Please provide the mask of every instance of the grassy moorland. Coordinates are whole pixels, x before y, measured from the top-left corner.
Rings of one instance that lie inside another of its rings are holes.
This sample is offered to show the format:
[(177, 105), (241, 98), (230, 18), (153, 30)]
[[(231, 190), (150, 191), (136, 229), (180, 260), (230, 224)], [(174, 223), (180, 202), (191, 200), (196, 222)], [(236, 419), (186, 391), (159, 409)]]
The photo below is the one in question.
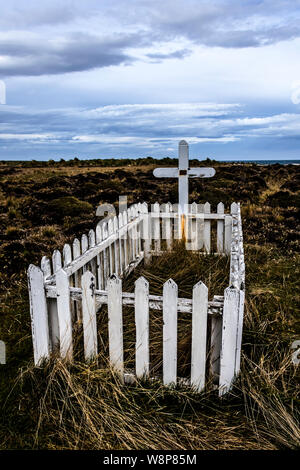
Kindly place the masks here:
[[(241, 201), (246, 261), (246, 306), (243, 341), (242, 372), (230, 396), (221, 402), (211, 390), (198, 396), (188, 389), (166, 389), (159, 383), (141, 383), (124, 388), (108, 367), (97, 367), (97, 363), (86, 365), (78, 361), (71, 367), (57, 360), (40, 368), (33, 368), (33, 362), (26, 273), (29, 263), (38, 264), (42, 255), (47, 255), (96, 225), (95, 209), (100, 202), (117, 203), (119, 195), (127, 195), (129, 202), (177, 202), (177, 183), (172, 180), (156, 180), (151, 173), (156, 165), (171, 165), (169, 160), (157, 162), (149, 158), (138, 161), (102, 160), (97, 161), (0, 163), (0, 338), (7, 344), (7, 364), (0, 366), (0, 449), (7, 449), (102, 449), (267, 449), (298, 448), (300, 443), (299, 420), (299, 369), (291, 362), (290, 344), (300, 338), (299, 325), (299, 166), (213, 163), (217, 173), (213, 179), (190, 181), (191, 200), (198, 202), (211, 201), (213, 211), (220, 200), (227, 206), (234, 201)], [(185, 253), (179, 264), (178, 257), (167, 255), (146, 268), (140, 267), (138, 272), (148, 278), (155, 293), (169, 276), (174, 278), (183, 294), (190, 292), (193, 284), (200, 279), (207, 283), (212, 294), (225, 287), (227, 281), (226, 260), (208, 259), (205, 265), (196, 255)], [(180, 366), (183, 372), (189, 367), (186, 335), (179, 336)], [(101, 364), (106, 363), (105, 347), (101, 351)], [(182, 317), (182, 333), (188, 327)], [(159, 317), (154, 326), (159, 331)], [(133, 278), (127, 280), (130, 289)]]

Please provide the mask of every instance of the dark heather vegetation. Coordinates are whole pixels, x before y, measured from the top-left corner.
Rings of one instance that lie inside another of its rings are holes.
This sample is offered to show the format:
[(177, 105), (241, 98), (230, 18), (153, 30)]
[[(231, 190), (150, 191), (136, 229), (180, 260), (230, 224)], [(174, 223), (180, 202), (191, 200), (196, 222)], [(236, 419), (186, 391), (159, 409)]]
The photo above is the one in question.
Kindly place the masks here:
[[(294, 165), (229, 164), (206, 161), (191, 164), (205, 165), (213, 163), (217, 176), (208, 180), (191, 180), (190, 185), (190, 201), (202, 202), (209, 201), (214, 212), (218, 202), (223, 201), (227, 210), (231, 202), (240, 200), (242, 207), (246, 268), (246, 305), (242, 351), (241, 374), (231, 394), (221, 401), (212, 390), (198, 395), (188, 388), (165, 389), (159, 382), (141, 382), (124, 388), (107, 364), (107, 344), (100, 342), (98, 363), (84, 364), (78, 357), (72, 367), (55, 358), (43, 367), (34, 368), (28, 300), (26, 270), (30, 263), (39, 264), (42, 255), (48, 255), (96, 225), (95, 210), (99, 203), (113, 203), (117, 207), (119, 195), (127, 195), (129, 202), (177, 202), (177, 183), (174, 179), (160, 180), (153, 178), (152, 171), (155, 166), (177, 166), (177, 160), (167, 159), (156, 161), (150, 157), (138, 160), (102, 160), (61, 162), (0, 162), (0, 337), (7, 345), (7, 365), (0, 365), (0, 449), (296, 449), (299, 445), (299, 369), (292, 363), (290, 346), (294, 340), (300, 339), (299, 324), (299, 167)], [(128, 290), (132, 290), (134, 278), (142, 274), (149, 280), (152, 292), (160, 295), (162, 283), (171, 276), (178, 284), (180, 296), (190, 297), (193, 284), (201, 280), (209, 286), (209, 296), (221, 294), (228, 281), (228, 259), (210, 256), (203, 258), (177, 247), (181, 256), (174, 254), (155, 259), (149, 267), (140, 266), (137, 272), (124, 282)], [(181, 375), (188, 375), (190, 320), (182, 315), (179, 320), (179, 371)], [(157, 353), (161, 345), (161, 318), (157, 316), (150, 321), (152, 338), (157, 347), (152, 350), (151, 362), (159, 369), (161, 363)], [(131, 366), (134, 337), (132, 310), (125, 310), (125, 320), (129, 328), (125, 336), (126, 359)], [(98, 320), (103, 324), (102, 340), (105, 339), (105, 311)]]

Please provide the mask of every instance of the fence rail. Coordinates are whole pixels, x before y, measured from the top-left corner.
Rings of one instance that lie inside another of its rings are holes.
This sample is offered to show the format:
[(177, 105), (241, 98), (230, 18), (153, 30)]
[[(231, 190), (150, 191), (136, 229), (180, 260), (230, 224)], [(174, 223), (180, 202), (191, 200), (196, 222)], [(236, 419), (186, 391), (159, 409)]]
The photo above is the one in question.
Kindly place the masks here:
[[(89, 360), (98, 354), (97, 312), (103, 305), (107, 305), (109, 322), (109, 348), (110, 362), (125, 380), (132, 380), (133, 375), (124, 370), (123, 351), (123, 330), (122, 311), (124, 306), (133, 307), (135, 311), (136, 341), (136, 378), (150, 374), (149, 347), (149, 310), (161, 310), (163, 318), (163, 381), (166, 385), (181, 382), (177, 377), (177, 315), (184, 312), (192, 315), (191, 368), (189, 383), (199, 391), (204, 389), (206, 379), (205, 372), (208, 360), (210, 376), (222, 395), (230, 390), (232, 383), (240, 368), (240, 357), (243, 319), (245, 272), (240, 205), (233, 203), (229, 214), (224, 214), (224, 205), (219, 202), (216, 213), (211, 213), (210, 203), (201, 205), (193, 203), (187, 216), (179, 215), (177, 205), (155, 203), (151, 209), (145, 203), (135, 205), (117, 216), (99, 223), (95, 231), (91, 230), (79, 240), (75, 239), (72, 245), (66, 244), (62, 252), (55, 250), (51, 259), (42, 257), (41, 268), (31, 265), (28, 270), (28, 277), (35, 364), (39, 364), (55, 350), (59, 350), (61, 356), (71, 361), (73, 357), (73, 327), (75, 322), (82, 321), (85, 359)], [(224, 296), (214, 296), (213, 301), (209, 301), (207, 288), (201, 281), (195, 285), (190, 299), (178, 298), (178, 287), (171, 279), (162, 286), (162, 296), (149, 295), (149, 282), (142, 277), (136, 281), (135, 292), (122, 292), (122, 280), (143, 260), (148, 264), (152, 257), (172, 248), (173, 240), (184, 238), (187, 248), (199, 252), (230, 256), (229, 286), (224, 292)]]

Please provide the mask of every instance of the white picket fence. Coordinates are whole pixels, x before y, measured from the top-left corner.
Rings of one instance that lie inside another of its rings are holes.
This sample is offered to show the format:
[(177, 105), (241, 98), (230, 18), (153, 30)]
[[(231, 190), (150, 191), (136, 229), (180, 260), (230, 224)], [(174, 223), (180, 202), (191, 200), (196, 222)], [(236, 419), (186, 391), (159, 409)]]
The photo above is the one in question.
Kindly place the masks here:
[[(46, 257), (42, 257), (41, 268), (30, 264), (28, 278), (34, 357), (36, 365), (49, 358), (52, 352), (58, 351), (62, 358), (73, 361), (73, 336), (74, 324), (78, 321), (82, 322), (84, 341), (84, 356), (87, 361), (99, 354), (97, 323), (97, 314), (103, 305), (107, 305), (108, 313), (109, 353), (110, 362), (125, 382), (150, 375), (149, 334), (149, 315), (152, 310), (161, 310), (163, 318), (163, 383), (167, 385), (183, 382), (189, 384), (199, 391), (203, 390), (206, 384), (207, 370), (221, 397), (231, 388), (234, 379), (239, 372), (243, 321), (245, 272), (240, 204), (233, 203), (229, 214), (224, 214), (224, 205), (219, 202), (216, 213), (211, 213), (210, 204), (192, 204), (186, 216), (179, 215), (176, 205), (155, 203), (151, 211), (145, 203), (134, 205), (119, 215), (99, 223), (95, 229), (73, 242), (73, 246), (65, 244), (62, 255), (57, 249), (53, 253), (52, 262)], [(149, 295), (149, 282), (142, 277), (136, 280), (134, 292), (122, 292), (122, 280), (143, 260), (148, 264), (153, 256), (172, 249), (172, 241), (185, 237), (187, 249), (230, 256), (230, 275), (229, 286), (224, 292), (224, 296), (214, 296), (212, 301), (208, 301), (208, 288), (201, 282), (196, 283), (190, 298), (178, 298), (178, 286), (170, 278), (162, 287), (162, 296)], [(192, 315), (191, 366), (190, 379), (186, 380), (177, 377), (177, 316), (186, 311)], [(136, 338), (135, 371), (124, 370), (123, 331), (123, 306), (133, 306), (135, 313)]]

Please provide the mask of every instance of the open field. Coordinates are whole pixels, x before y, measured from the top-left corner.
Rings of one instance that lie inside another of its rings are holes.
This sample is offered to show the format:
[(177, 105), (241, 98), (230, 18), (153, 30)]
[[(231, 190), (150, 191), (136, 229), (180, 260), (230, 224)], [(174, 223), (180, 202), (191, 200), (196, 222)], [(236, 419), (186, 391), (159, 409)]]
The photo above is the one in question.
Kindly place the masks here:
[[(94, 161), (84, 166), (79, 162), (0, 164), (0, 338), (7, 344), (7, 364), (0, 367), (0, 448), (87, 449), (272, 449), (299, 447), (299, 369), (291, 362), (290, 344), (299, 337), (299, 225), (300, 179), (299, 166), (213, 163), (217, 174), (212, 180), (190, 180), (190, 200), (198, 202), (210, 201), (213, 211), (220, 200), (228, 207), (232, 201), (241, 201), (246, 265), (246, 306), (243, 341), (242, 372), (230, 397), (220, 402), (212, 391), (197, 396), (188, 389), (167, 390), (158, 383), (141, 383), (124, 389), (110, 370), (77, 362), (71, 369), (59, 360), (39, 369), (33, 368), (32, 348), (26, 274), (28, 264), (39, 263), (41, 258), (95, 226), (98, 220), (94, 213), (99, 203), (117, 203), (119, 195), (127, 195), (129, 204), (136, 202), (177, 202), (177, 184), (175, 180), (156, 180), (151, 173), (155, 166), (170, 166), (170, 161), (143, 160), (139, 161)], [(154, 290), (171, 276), (178, 283), (179, 291), (186, 295), (191, 291), (192, 285), (200, 279), (208, 285), (210, 294), (221, 294), (216, 290), (227, 286), (226, 258), (219, 262), (209, 256), (206, 264), (190, 253), (186, 253), (179, 264), (169, 255), (157, 260), (146, 270), (141, 266), (138, 271), (149, 279)], [(186, 339), (183, 334), (180, 346), (182, 371), (190, 365)], [(133, 340), (129, 335), (126, 340), (129, 345)], [(131, 287), (133, 278), (126, 281)], [(106, 361), (104, 349), (102, 361)]]

